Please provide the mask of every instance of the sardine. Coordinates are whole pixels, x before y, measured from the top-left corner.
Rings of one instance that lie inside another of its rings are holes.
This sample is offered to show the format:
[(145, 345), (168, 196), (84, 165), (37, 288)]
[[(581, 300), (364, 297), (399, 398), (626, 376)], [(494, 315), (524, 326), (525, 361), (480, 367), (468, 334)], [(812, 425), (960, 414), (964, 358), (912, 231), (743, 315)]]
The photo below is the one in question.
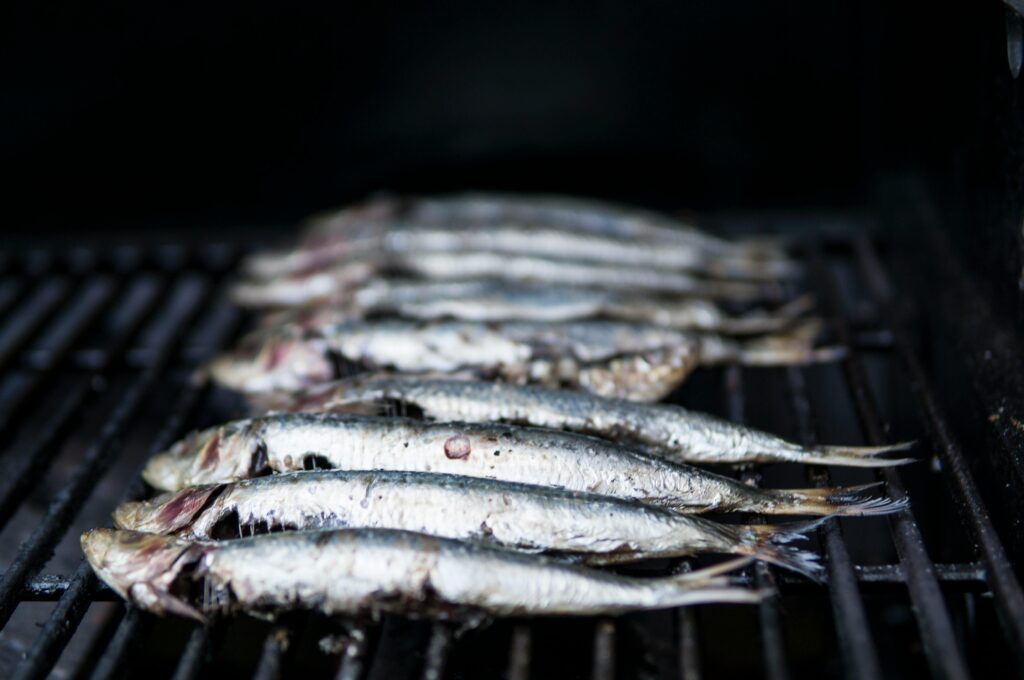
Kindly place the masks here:
[(863, 487), (799, 489), (759, 489), (701, 469), (679, 465), (596, 438), (560, 431), (495, 424), (433, 423), (402, 418), (370, 417), (342, 414), (276, 414), (261, 418), (236, 421), (192, 434), (149, 461), (142, 475), (151, 486), (168, 492), (199, 484), (231, 482), (272, 472), (293, 472), (305, 469), (378, 470), (440, 473), (559, 488), (640, 501), (685, 512), (744, 511), (768, 514), (851, 515), (888, 513), (902, 506), (887, 499), (863, 495)]
[(247, 392), (296, 390), (339, 377), (337, 357), (364, 367), (413, 372), (449, 372), (470, 370), (501, 377), (512, 382), (579, 387), (596, 394), (648, 401), (659, 400), (682, 382), (696, 366), (735, 362), (756, 366), (801, 364), (835, 360), (843, 354), (842, 347), (813, 347), (821, 324), (812, 318), (784, 333), (740, 341), (722, 336), (626, 322), (603, 321), (482, 323), (463, 321), (422, 322), (373, 320), (329, 324), (316, 329), (280, 329), (274, 332), (260, 331), (244, 339), (236, 350), (218, 357), (207, 368), (215, 381), (227, 387)]
[(486, 252), (463, 252), (459, 253), (425, 253), (414, 255), (376, 255), (332, 265), (325, 269), (277, 278), (244, 280), (232, 286), (231, 297), (236, 303), (249, 307), (270, 307), (309, 303), (342, 294), (367, 281), (373, 276), (391, 272), (437, 281), (454, 281), (490, 278), (504, 281), (587, 287), (600, 289), (695, 296), (716, 300), (747, 302), (763, 299), (777, 300), (783, 297), (783, 288), (776, 283), (703, 278), (680, 272)]
[(192, 543), (173, 537), (97, 528), (82, 535), (82, 550), (99, 577), (127, 601), (156, 614), (172, 613), (204, 621), (208, 615), (241, 611), (269, 618), (288, 611), (315, 610), (328, 615), (373, 616), (388, 613), (445, 620), (477, 620), (485, 616), (513, 616), (615, 614), (634, 610), (667, 608), (709, 602), (756, 603), (763, 597), (760, 591), (730, 586), (717, 575), (744, 563), (737, 560), (680, 576), (645, 579), (625, 577), (535, 556), (407, 532), (384, 530), (337, 530), (275, 534), (220, 543)]
[(912, 441), (874, 447), (842, 446), (804, 446), (729, 421), (668, 404), (646, 404), (597, 396), (581, 392), (503, 383), (414, 376), (365, 374), (312, 388), (304, 393), (269, 395), (255, 399), (259, 409), (298, 412), (381, 412), (419, 410), (425, 417), (436, 421), (501, 422), (566, 430), (609, 439), (680, 463), (777, 463), (782, 462), (859, 467), (882, 467), (914, 462), (913, 458), (887, 459), (876, 456), (910, 448)]
[(687, 271), (712, 277), (757, 280), (772, 280), (795, 277), (800, 271), (795, 262), (784, 259), (758, 259), (736, 255), (712, 254), (695, 245), (687, 243), (647, 243), (626, 239), (521, 223), (492, 225), (484, 229), (471, 229), (448, 226), (423, 226), (395, 223), (359, 233), (340, 234), (331, 239), (320, 239), (292, 249), (253, 255), (243, 262), (243, 270), (257, 278), (270, 278), (323, 268), (328, 265), (375, 255), (415, 258), (430, 253), (483, 253), (528, 256), (638, 268), (651, 268), (667, 271)]
[(309, 224), (308, 238), (314, 240), (385, 222), (389, 220), (424, 226), (437, 225), (477, 228), (502, 223), (536, 224), (557, 227), (585, 234), (623, 238), (641, 242), (691, 245), (709, 253), (766, 258), (785, 258), (777, 241), (762, 238), (730, 240), (702, 231), (693, 225), (655, 212), (595, 199), (548, 195), (483, 194), (477, 193), (405, 198), (385, 196), (346, 208), (314, 217)]
[(813, 307), (813, 297), (802, 296), (774, 310), (755, 309), (740, 315), (730, 315), (712, 301), (696, 299), (660, 299), (591, 289), (543, 286), (532, 284), (503, 284), (490, 280), (455, 282), (436, 282), (376, 280), (346, 295), (338, 296), (323, 303), (268, 313), (259, 325), (264, 328), (294, 326), (305, 330), (362, 319), (369, 315), (391, 314), (410, 319), (427, 320), (453, 319), (479, 322), (519, 320), (554, 322), (604, 318), (650, 324), (673, 329), (710, 331), (730, 335), (758, 334), (782, 331)]
[(550, 488), (442, 474), (394, 472), (309, 471), (263, 477), (224, 485), (192, 487), (147, 501), (122, 504), (113, 515), (117, 528), (161, 534), (174, 534), (189, 540), (220, 540), (276, 531), (349, 528), (398, 529), (455, 539), (470, 540), (521, 551), (550, 553), (575, 557), (590, 563), (613, 563), (654, 558), (678, 557), (703, 552), (752, 555), (818, 579), (821, 568), (815, 555), (788, 546), (816, 523), (794, 526), (728, 525), (616, 498)]

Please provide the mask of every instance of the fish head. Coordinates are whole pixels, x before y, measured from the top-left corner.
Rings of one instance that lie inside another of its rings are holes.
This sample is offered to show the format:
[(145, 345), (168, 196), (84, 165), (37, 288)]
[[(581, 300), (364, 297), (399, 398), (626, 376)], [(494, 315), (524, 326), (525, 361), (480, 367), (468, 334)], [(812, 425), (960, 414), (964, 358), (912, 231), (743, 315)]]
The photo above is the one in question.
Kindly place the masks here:
[(233, 351), (222, 354), (211, 362), (207, 368), (212, 379), (225, 387), (249, 393), (256, 393), (280, 390), (294, 391), (335, 378), (336, 371), (326, 342), (318, 338), (308, 338), (296, 333), (274, 333), (256, 339), (250, 338)]
[(179, 540), (173, 537), (101, 528), (85, 532), (81, 538), (81, 546), (86, 558), (100, 579), (121, 596), (147, 610), (158, 614), (173, 613), (204, 621), (203, 613), (186, 601), (189, 593), (187, 578), (191, 580), (198, 575), (197, 568), (211, 547)]
[(158, 534), (172, 534), (190, 525), (195, 519), (225, 487), (221, 485), (207, 485), (187, 488), (181, 491), (165, 493), (149, 500), (123, 503), (116, 508), (113, 514), (114, 524), (116, 528)]
[(254, 476), (265, 471), (268, 467), (263, 439), (257, 433), (258, 421), (240, 421), (192, 433), (175, 444), (169, 449), (152, 457), (144, 469), (143, 477), (154, 488), (167, 491), (175, 491), (194, 485), (229, 482)]

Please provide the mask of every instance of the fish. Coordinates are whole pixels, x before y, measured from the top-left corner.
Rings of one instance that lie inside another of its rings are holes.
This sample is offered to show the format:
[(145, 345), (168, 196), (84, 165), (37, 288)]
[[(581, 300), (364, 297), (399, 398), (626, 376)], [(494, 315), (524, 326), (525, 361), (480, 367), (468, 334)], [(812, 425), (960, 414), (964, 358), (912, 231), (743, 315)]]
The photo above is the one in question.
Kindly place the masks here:
[(407, 530), (446, 538), (482, 542), (509, 549), (575, 557), (592, 565), (692, 555), (703, 552), (750, 555), (819, 580), (822, 568), (815, 555), (788, 545), (816, 526), (817, 522), (778, 526), (766, 525), (730, 525), (616, 498), (550, 488), (444, 474), (383, 471), (299, 471), (224, 484), (192, 487), (144, 501), (123, 503), (114, 511), (114, 527), (202, 541), (237, 538), (276, 531), (351, 528)]
[(553, 323), (521, 321), (496, 322), (444, 321), (421, 322), (383, 319), (351, 321), (309, 329), (290, 328), (256, 331), (232, 350), (217, 357), (202, 369), (219, 385), (244, 392), (296, 390), (341, 377), (338, 359), (366, 368), (394, 370), (413, 373), (470, 371), (500, 377), (511, 382), (578, 387), (597, 394), (646, 401), (658, 401), (680, 384), (697, 366), (735, 362), (752, 366), (775, 366), (833, 361), (845, 355), (842, 347), (814, 347), (822, 323), (812, 317), (785, 332), (741, 340), (714, 334), (669, 329), (647, 324), (594, 320)]
[(191, 434), (149, 460), (143, 471), (144, 480), (159, 491), (176, 491), (189, 486), (237, 481), (273, 472), (294, 472), (306, 469), (379, 470), (449, 474), (552, 487), (638, 501), (683, 512), (756, 512), (766, 514), (850, 515), (884, 514), (903, 508), (903, 502), (864, 494), (866, 487), (795, 489), (760, 489), (702, 469), (676, 464), (599, 439), (568, 432), (497, 424), (433, 423), (410, 419), (340, 414), (276, 414), (231, 422)]
[(452, 282), (375, 280), (347, 295), (337, 296), (325, 302), (269, 313), (259, 322), (262, 328), (293, 326), (305, 330), (363, 319), (368, 316), (389, 314), (408, 319), (427, 320), (451, 319), (482, 322), (520, 320), (551, 322), (596, 319), (609, 319), (644, 323), (672, 329), (717, 332), (728, 335), (745, 335), (781, 332), (815, 306), (811, 295), (801, 296), (774, 310), (756, 309), (739, 315), (731, 315), (711, 301), (698, 299), (660, 299), (584, 288), (542, 286), (535, 284), (505, 284), (487, 279)]
[(598, 236), (607, 236), (657, 244), (684, 244), (697, 247), (709, 253), (768, 259), (786, 257), (778, 240), (761, 237), (731, 240), (702, 231), (692, 224), (655, 212), (595, 199), (550, 195), (531, 195), (470, 193), (442, 196), (400, 197), (383, 195), (356, 205), (315, 216), (309, 221), (306, 238), (310, 242), (338, 235), (348, 235), (375, 225), (391, 228), (393, 224), (461, 226), (471, 229), (503, 223), (538, 224)]
[(242, 612), (269, 619), (290, 611), (314, 610), (324, 614), (375, 618), (386, 612), (416, 618), (479, 622), (489, 617), (613, 614), (707, 603), (758, 603), (765, 595), (764, 591), (732, 586), (719, 575), (749, 562), (749, 557), (677, 576), (644, 579), (618, 575), (537, 556), (396, 530), (337, 530), (279, 533), (217, 543), (194, 543), (175, 537), (101, 528), (85, 532), (80, 539), (83, 552), (98, 577), (127, 601), (151, 613), (183, 615), (205, 623), (210, 616)]
[(699, 277), (689, 273), (619, 265), (480, 251), (454, 253), (438, 252), (407, 254), (370, 253), (363, 257), (331, 264), (325, 268), (272, 278), (242, 279), (230, 288), (230, 298), (243, 307), (277, 307), (316, 302), (351, 291), (376, 276), (397, 274), (435, 281), (457, 281), (487, 278), (510, 282), (586, 287), (611, 290), (683, 295), (739, 302), (784, 299), (785, 292), (781, 284), (769, 281), (763, 282)]
[(646, 243), (624, 238), (583, 233), (547, 226), (525, 223), (492, 225), (478, 230), (455, 226), (429, 226), (395, 223), (389, 225), (319, 240), (294, 248), (252, 255), (243, 261), (243, 271), (255, 278), (267, 279), (320, 269), (332, 264), (384, 254), (397, 257), (415, 258), (428, 253), (481, 253), (529, 256), (639, 268), (651, 268), (667, 271), (687, 271), (711, 277), (770, 281), (797, 277), (802, 271), (795, 261), (784, 259), (758, 259), (739, 255), (709, 254), (698, 246), (687, 243)]
[(764, 432), (672, 404), (650, 404), (603, 397), (583, 392), (487, 381), (450, 379), (442, 376), (416, 376), (377, 374), (363, 374), (319, 386), (301, 393), (253, 396), (256, 411), (387, 413), (417, 411), (425, 418), (438, 421), (495, 422), (551, 428), (606, 438), (677, 463), (706, 464), (794, 463), (859, 467), (883, 467), (913, 463), (913, 458), (882, 458), (878, 456), (909, 449), (914, 442), (902, 442), (881, 446), (804, 446)]

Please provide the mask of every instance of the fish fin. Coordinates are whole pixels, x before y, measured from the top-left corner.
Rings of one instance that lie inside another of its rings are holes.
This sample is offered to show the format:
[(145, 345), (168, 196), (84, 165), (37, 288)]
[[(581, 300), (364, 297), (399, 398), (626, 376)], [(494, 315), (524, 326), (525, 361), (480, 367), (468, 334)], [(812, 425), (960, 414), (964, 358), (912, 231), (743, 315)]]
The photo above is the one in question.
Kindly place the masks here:
[(732, 255), (710, 259), (700, 268), (704, 274), (723, 279), (771, 283), (781, 279), (792, 279), (799, 278), (803, 273), (803, 267), (796, 261), (786, 258), (775, 258), (765, 259), (747, 256)]
[(776, 525), (743, 525), (736, 527), (738, 535), (738, 550), (756, 558), (799, 573), (818, 583), (822, 582), (823, 567), (817, 554), (794, 547), (790, 543), (807, 539), (807, 534), (822, 525), (829, 518), (825, 517), (814, 520)]
[(728, 579), (722, 579), (723, 575), (749, 565), (757, 559), (757, 554), (746, 554), (694, 571), (684, 572), (673, 577), (677, 582), (705, 586), (718, 585), (728, 583)]
[(863, 516), (886, 515), (904, 510), (910, 505), (907, 498), (892, 499), (887, 497), (864, 494), (868, 490), (880, 486), (881, 482), (856, 486), (797, 489), (769, 489), (763, 490), (768, 496), (763, 507), (757, 511), (767, 514), (803, 514), (827, 516)]
[(764, 333), (776, 333), (782, 331), (792, 325), (799, 318), (813, 309), (817, 303), (813, 294), (804, 294), (773, 310), (755, 309), (741, 315), (724, 319), (720, 324), (720, 330), (725, 333), (740, 335), (746, 335)]
[(888, 453), (907, 450), (914, 446), (914, 440), (881, 446), (820, 446), (809, 449), (809, 455), (801, 456), (799, 462), (807, 464), (832, 465), (852, 467), (885, 467), (901, 465), (917, 462), (916, 458), (878, 458), (878, 456)]
[(836, 361), (846, 356), (847, 350), (842, 346), (814, 347), (815, 342), (821, 330), (822, 322), (821, 318), (809, 318), (786, 332), (740, 343), (722, 352), (723, 356), (718, 358), (730, 358), (746, 365), (759, 366), (798, 365)]

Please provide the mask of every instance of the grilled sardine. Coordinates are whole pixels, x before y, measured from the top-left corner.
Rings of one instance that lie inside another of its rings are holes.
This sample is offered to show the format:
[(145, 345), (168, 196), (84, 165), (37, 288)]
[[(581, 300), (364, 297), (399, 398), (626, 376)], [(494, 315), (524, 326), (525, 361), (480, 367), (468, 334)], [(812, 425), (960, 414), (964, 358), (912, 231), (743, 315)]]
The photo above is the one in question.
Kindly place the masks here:
[(342, 414), (281, 414), (230, 423), (193, 434), (150, 460), (142, 474), (148, 483), (161, 490), (177, 490), (197, 484), (229, 482), (273, 472), (289, 472), (312, 468), (371, 471), (376, 470), (442, 473), (559, 488), (635, 500), (687, 512), (746, 511), (770, 514), (853, 515), (886, 513), (903, 506), (888, 499), (864, 496), (861, 487), (821, 489), (759, 489), (708, 471), (672, 463), (592, 437), (559, 431), (494, 424), (432, 423), (400, 418), (371, 417)]
[(401, 531), (375, 530), (342, 530), (275, 534), (221, 543), (193, 543), (172, 537), (96, 528), (80, 537), (83, 551), (98, 576), (127, 601), (156, 614), (173, 613), (204, 621), (209, 614), (241, 611), (270, 618), (291, 610), (316, 610), (328, 615), (375, 616), (386, 613), (446, 620), (478, 619), (484, 616), (576, 615), (608, 614), (712, 602), (757, 603), (763, 595), (758, 591), (729, 586), (715, 576), (744, 562), (734, 562), (675, 577), (642, 579), (620, 576), (530, 555)]
[(412, 372), (451, 372), (468, 370), (498, 376), (513, 382), (576, 386), (597, 394), (647, 401), (657, 401), (677, 386), (699, 364), (710, 365), (733, 361), (749, 365), (790, 365), (833, 360), (844, 353), (837, 347), (814, 348), (820, 322), (811, 319), (784, 333), (740, 341), (719, 335), (668, 329), (651, 325), (606, 321), (582, 321), (561, 323), (517, 322), (484, 323), (463, 321), (429, 322), (370, 320), (330, 324), (314, 329), (262, 330), (244, 339), (239, 348), (214, 360), (208, 367), (213, 380), (227, 387), (247, 392), (300, 389), (339, 377), (338, 358), (367, 367)]
[(763, 525), (728, 525), (616, 498), (550, 488), (442, 474), (394, 472), (311, 471), (262, 477), (224, 485), (201, 486), (162, 495), (150, 501), (124, 503), (113, 513), (117, 528), (163, 534), (173, 533), (190, 540), (214, 540), (275, 531), (338, 528), (400, 529), (454, 539), (472, 540), (521, 551), (553, 553), (577, 557), (591, 563), (621, 562), (708, 552), (751, 555), (815, 577), (820, 570), (815, 555), (787, 546), (815, 523), (794, 527)]
[(766, 463), (783, 462), (860, 467), (878, 467), (911, 463), (913, 458), (887, 459), (876, 456), (909, 448), (910, 442), (876, 447), (821, 446), (805, 447), (763, 432), (674, 405), (637, 403), (579, 392), (524, 385), (433, 377), (363, 374), (294, 394), (267, 395), (255, 398), (259, 410), (305, 411), (380, 412), (418, 410), (427, 418), (439, 421), (491, 422), (496, 421), (566, 430), (610, 439), (680, 463)]

